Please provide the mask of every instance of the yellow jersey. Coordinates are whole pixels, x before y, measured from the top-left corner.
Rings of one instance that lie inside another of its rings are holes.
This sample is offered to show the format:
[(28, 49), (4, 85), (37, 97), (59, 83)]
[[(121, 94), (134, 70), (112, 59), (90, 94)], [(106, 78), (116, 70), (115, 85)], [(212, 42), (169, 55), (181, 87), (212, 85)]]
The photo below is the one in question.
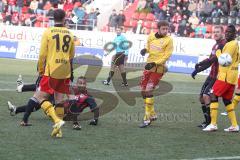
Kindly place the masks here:
[(42, 37), (40, 51), (38, 63), (38, 70), (40, 74), (44, 74), (45, 76), (49, 76), (53, 78), (59, 79), (63, 79), (70, 78), (71, 74), (71, 66), (70, 62), (74, 57), (75, 52), (74, 37), (68, 29), (64, 27), (53, 27), (46, 29)]
[(216, 52), (216, 55), (219, 56), (221, 55), (221, 53), (229, 53), (231, 55), (232, 59), (232, 64), (228, 66), (224, 67), (224, 66), (219, 65), (218, 75), (217, 79), (223, 81), (224, 81), (230, 84), (236, 85), (238, 81), (238, 74), (239, 56), (239, 49), (238, 42), (236, 40), (232, 40), (232, 41), (226, 43), (222, 51), (222, 52), (219, 50)]
[(156, 67), (152, 68), (150, 71), (154, 72), (163, 73), (165, 72), (165, 64), (172, 54), (173, 50), (173, 41), (171, 37), (170, 36), (166, 36), (161, 38), (157, 38), (155, 37), (155, 33), (151, 33), (148, 38), (147, 43), (147, 48), (146, 46), (147, 52), (149, 55), (147, 59), (147, 63), (155, 62), (156, 63)]

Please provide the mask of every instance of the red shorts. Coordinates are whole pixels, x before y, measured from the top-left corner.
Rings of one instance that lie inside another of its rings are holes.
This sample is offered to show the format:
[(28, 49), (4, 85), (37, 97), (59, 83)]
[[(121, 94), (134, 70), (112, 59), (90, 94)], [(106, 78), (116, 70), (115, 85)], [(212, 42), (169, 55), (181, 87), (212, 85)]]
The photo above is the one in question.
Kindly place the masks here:
[(237, 89), (240, 89), (240, 76), (239, 74), (238, 80), (238, 84)]
[(228, 83), (223, 81), (217, 80), (216, 81), (214, 84), (212, 89), (213, 89), (214, 96), (215, 95), (219, 97), (221, 97), (225, 99), (230, 100), (232, 99), (235, 88), (235, 85), (231, 84)]
[(144, 70), (143, 75), (141, 79), (140, 85), (142, 90), (145, 90), (154, 89), (158, 84), (163, 75), (162, 73), (151, 72), (147, 70)]
[(70, 84), (70, 80), (69, 78), (65, 79), (57, 79), (46, 76), (43, 76), (40, 82), (39, 86), (39, 90), (47, 93), (52, 94), (55, 92), (67, 94), (71, 93), (70, 92), (70, 88), (69, 90)]

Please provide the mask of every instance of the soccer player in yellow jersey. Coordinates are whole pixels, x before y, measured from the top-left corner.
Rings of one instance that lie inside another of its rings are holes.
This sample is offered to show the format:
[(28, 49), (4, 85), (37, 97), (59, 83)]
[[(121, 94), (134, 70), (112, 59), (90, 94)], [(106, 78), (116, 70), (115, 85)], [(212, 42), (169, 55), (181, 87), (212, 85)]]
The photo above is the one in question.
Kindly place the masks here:
[(140, 86), (141, 84), (141, 92), (144, 100), (145, 106), (145, 111), (144, 120), (142, 124), (138, 127), (143, 128), (148, 126), (152, 123), (151, 122), (157, 119), (157, 115), (154, 109), (154, 100), (153, 93), (154, 89), (158, 84), (160, 80), (166, 71), (165, 64), (172, 54), (173, 50), (173, 41), (171, 37), (167, 35), (169, 30), (169, 23), (166, 21), (162, 21), (158, 22), (158, 31), (159, 32), (150, 34), (148, 38), (146, 48), (141, 50), (141, 54), (143, 57), (146, 53), (150, 53), (147, 59), (147, 63), (141, 79)]
[(70, 80), (72, 73), (72, 60), (74, 57), (74, 38), (68, 29), (64, 26), (65, 16), (65, 12), (59, 8), (54, 11), (54, 20), (55, 24), (54, 27), (48, 28), (43, 34), (42, 38), (39, 58), (38, 63), (38, 71), (42, 78), (39, 85), (39, 89), (35, 92), (34, 96), (39, 102), (41, 107), (48, 116), (52, 119), (54, 123), (53, 130), (50, 136), (57, 137), (62, 137), (61, 127), (66, 123), (56, 113), (53, 105), (49, 100), (49, 96), (54, 93), (55, 103), (55, 109), (60, 108), (58, 112), (63, 114), (64, 112), (62, 104), (64, 94), (70, 94), (69, 87)]
[(230, 127), (226, 129), (224, 129), (224, 131), (229, 132), (238, 132), (239, 130), (239, 126), (238, 126), (233, 103), (231, 102), (233, 95), (235, 87), (238, 81), (238, 73), (239, 55), (239, 51), (238, 42), (235, 40), (236, 36), (236, 30), (235, 26), (231, 25), (229, 25), (226, 30), (225, 33), (225, 37), (227, 42), (224, 47), (222, 51), (222, 52), (219, 49), (216, 53), (217, 56), (221, 55), (221, 53), (225, 53), (229, 53), (232, 57), (232, 61), (231, 65), (227, 66), (223, 66), (219, 65), (219, 67), (217, 79), (213, 86), (210, 108), (211, 119), (211, 123), (202, 131), (215, 131), (218, 129), (217, 126), (217, 112), (219, 104), (218, 101), (218, 97), (222, 97), (224, 105), (226, 106), (226, 110), (231, 123)]

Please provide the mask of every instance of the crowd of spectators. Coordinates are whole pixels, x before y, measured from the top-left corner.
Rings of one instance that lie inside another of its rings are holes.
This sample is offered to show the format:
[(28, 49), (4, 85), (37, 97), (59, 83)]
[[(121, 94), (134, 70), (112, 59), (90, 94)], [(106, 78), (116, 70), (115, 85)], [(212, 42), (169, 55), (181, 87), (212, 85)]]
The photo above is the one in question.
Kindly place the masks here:
[(11, 25), (33, 26), (40, 27), (47, 27), (53, 25), (53, 12), (55, 8), (65, 9), (67, 16), (66, 24), (67, 22), (70, 28), (84, 29), (93, 30), (97, 23), (97, 17), (100, 13), (98, 8), (92, 8), (88, 11), (86, 11), (85, 4), (91, 2), (91, 0), (0, 0), (0, 22)]
[[(164, 20), (168, 20), (171, 25), (171, 32), (175, 34), (176, 36), (189, 37), (210, 38), (211, 36), (212, 26), (221, 24), (226, 27), (229, 24), (235, 24), (240, 32), (240, 0), (139, 0), (136, 10), (138, 12), (151, 12), (155, 17), (155, 21)], [(144, 27), (141, 29), (145, 29)]]

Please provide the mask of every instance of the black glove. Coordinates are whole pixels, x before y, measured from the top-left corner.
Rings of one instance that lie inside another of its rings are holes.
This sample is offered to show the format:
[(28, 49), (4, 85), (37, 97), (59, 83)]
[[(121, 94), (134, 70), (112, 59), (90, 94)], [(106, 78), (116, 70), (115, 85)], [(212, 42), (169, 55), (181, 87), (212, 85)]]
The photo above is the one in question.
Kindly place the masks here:
[(70, 79), (72, 83), (74, 79), (74, 73), (72, 71), (71, 74)]
[(146, 56), (145, 55), (147, 51), (147, 49), (145, 48), (141, 50), (140, 53), (142, 56)]
[(197, 70), (194, 70), (191, 75), (194, 80), (195, 78), (195, 77), (197, 74), (198, 73)]
[(157, 65), (155, 64), (157, 63), (153, 62), (151, 63), (147, 63), (145, 66), (145, 70), (150, 70)]
[(90, 121), (89, 125), (97, 125), (98, 121), (98, 119), (94, 119)]

